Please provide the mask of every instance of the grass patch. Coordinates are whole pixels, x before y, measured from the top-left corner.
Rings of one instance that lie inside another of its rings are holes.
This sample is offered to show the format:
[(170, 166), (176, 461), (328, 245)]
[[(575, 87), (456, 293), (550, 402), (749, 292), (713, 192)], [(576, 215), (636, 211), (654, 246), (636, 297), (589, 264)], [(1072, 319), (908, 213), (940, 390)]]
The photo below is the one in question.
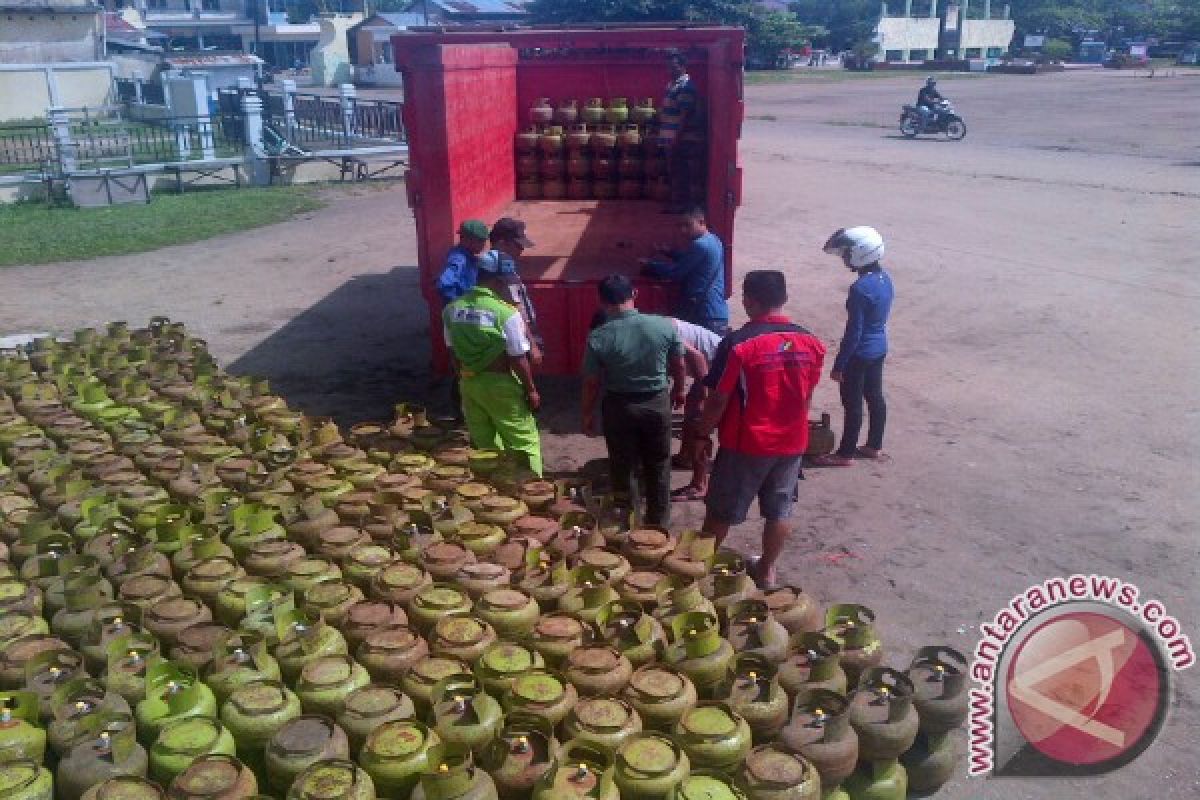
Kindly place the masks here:
[(154, 193), (152, 203), (89, 209), (60, 208), (38, 203), (21, 203), (0, 207), (0, 266), (37, 264), (143, 252), (280, 222), (298, 213), (315, 210), (324, 204), (310, 186), (261, 188), (196, 190), (182, 195)]

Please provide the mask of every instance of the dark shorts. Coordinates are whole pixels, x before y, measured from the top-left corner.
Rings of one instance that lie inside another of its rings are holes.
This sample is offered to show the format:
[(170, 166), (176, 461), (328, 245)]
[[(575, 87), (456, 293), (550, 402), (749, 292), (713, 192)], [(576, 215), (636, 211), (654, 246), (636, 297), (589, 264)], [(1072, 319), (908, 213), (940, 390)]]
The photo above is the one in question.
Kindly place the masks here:
[(771, 521), (790, 518), (796, 500), (803, 456), (757, 456), (721, 448), (713, 465), (706, 503), (708, 514), (718, 522), (735, 525), (745, 521), (751, 503), (757, 497), (762, 518)]

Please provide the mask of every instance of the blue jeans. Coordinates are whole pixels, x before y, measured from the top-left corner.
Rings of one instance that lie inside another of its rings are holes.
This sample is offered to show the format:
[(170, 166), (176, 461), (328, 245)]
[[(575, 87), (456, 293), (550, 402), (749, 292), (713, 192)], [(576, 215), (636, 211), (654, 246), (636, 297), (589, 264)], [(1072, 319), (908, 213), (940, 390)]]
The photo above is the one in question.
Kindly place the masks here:
[(883, 392), (883, 368), (886, 355), (875, 359), (852, 358), (845, 368), (840, 386), (840, 394), (845, 416), (842, 439), (836, 454), (846, 457), (855, 455), (863, 420), (863, 403), (865, 398), (869, 419), (866, 447), (882, 450), (884, 431), (886, 421), (886, 404)]

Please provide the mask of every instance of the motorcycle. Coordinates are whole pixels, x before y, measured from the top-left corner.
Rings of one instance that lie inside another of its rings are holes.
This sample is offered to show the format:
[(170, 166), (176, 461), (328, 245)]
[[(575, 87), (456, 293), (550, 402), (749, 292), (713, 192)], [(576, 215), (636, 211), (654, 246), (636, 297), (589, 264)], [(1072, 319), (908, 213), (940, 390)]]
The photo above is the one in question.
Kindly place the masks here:
[(900, 131), (906, 138), (913, 138), (920, 134), (945, 134), (949, 140), (960, 140), (965, 137), (967, 130), (965, 122), (955, 111), (949, 101), (941, 101), (933, 108), (934, 114), (927, 120), (916, 105), (904, 105), (900, 121)]

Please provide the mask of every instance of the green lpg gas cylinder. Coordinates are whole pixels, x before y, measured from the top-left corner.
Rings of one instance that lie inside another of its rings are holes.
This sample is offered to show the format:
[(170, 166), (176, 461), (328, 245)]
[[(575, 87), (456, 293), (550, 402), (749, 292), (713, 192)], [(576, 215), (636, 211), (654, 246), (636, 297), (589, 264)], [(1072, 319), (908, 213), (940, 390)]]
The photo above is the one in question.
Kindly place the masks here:
[(303, 596), (303, 606), (307, 611), (319, 613), (326, 623), (338, 629), (344, 624), (349, 609), (365, 599), (362, 590), (348, 582), (331, 580), (317, 584), (306, 591)]
[(683, 715), (697, 704), (698, 700), (696, 689), (689, 678), (677, 669), (665, 664), (650, 664), (635, 670), (621, 696), (639, 715), (646, 729), (670, 733)]
[(543, 668), (545, 664), (540, 654), (529, 646), (502, 641), (488, 648), (476, 663), (474, 671), (484, 690), (494, 697), (503, 698), (508, 692), (513, 680), (532, 670)]
[(98, 572), (87, 572), (70, 576), (64, 582), (64, 608), (54, 614), (51, 626), (55, 634), (63, 638), (75, 648), (80, 646), (93, 621), (96, 609), (112, 599), (112, 587)]
[(702, 593), (699, 583), (694, 578), (676, 575), (672, 575), (660, 581), (655, 587), (656, 603), (653, 616), (661, 622), (667, 635), (674, 641), (673, 620), (680, 615), (688, 612), (707, 613), (716, 618), (716, 608)]
[(229, 698), (238, 687), (261, 681), (278, 681), (282, 678), (278, 663), (267, 651), (266, 644), (261, 638), (247, 634), (238, 634), (233, 637), (222, 641), (214, 649), (213, 661), (205, 668), (205, 682), (213, 692), (219, 705)]
[(621, 554), (604, 547), (591, 547), (581, 551), (575, 558), (577, 564), (591, 568), (604, 576), (609, 584), (615, 586), (621, 583), (632, 569), (630, 562)]
[(575, 649), (582, 646), (587, 638), (587, 629), (584, 624), (576, 615), (565, 612), (557, 611), (542, 616), (537, 622), (531, 637), (532, 645), (542, 656), (550, 668), (559, 669), (564, 664), (568, 655)]
[(773, 617), (783, 625), (791, 636), (799, 636), (805, 633), (817, 631), (824, 625), (824, 616), (820, 608), (810, 595), (798, 586), (782, 586), (762, 592), (762, 597)]
[(636, 602), (645, 610), (651, 611), (657, 606), (656, 586), (668, 577), (667, 573), (663, 571), (644, 569), (630, 571), (615, 587), (621, 599)]
[(341, 628), (350, 648), (356, 652), (362, 645), (368, 635), (373, 632), (389, 628), (394, 625), (408, 625), (407, 613), (401, 606), (390, 602), (364, 601), (353, 606), (347, 611), (346, 618)]
[(373, 576), (368, 593), (375, 600), (407, 607), (422, 589), (432, 584), (433, 580), (431, 576), (418, 566), (404, 561), (393, 561), (385, 566)]
[(725, 703), (708, 702), (700, 704), (683, 715), (675, 730), (676, 737), (687, 753), (692, 764), (696, 767), (728, 771), (740, 764), (752, 747), (752, 736), (748, 723)]
[(155, 783), (145, 778), (134, 776), (117, 776), (103, 781), (89, 788), (82, 796), (82, 800), (166, 800), (166, 795), (163, 789)]
[(789, 644), (789, 635), (787, 629), (772, 616), (765, 602), (758, 599), (744, 599), (731, 604), (727, 607), (728, 631), (726, 637), (737, 653), (756, 653), (773, 664), (780, 664), (788, 654)]
[(614, 782), (613, 756), (584, 742), (567, 742), (562, 746), (550, 767), (536, 783), (532, 796), (533, 800), (621, 800), (622, 795)]
[(477, 679), (470, 673), (447, 676), (435, 686), (431, 696), (434, 727), (443, 741), (451, 745), (468, 748), (475, 754), (481, 754), (501, 728), (503, 721), (502, 711), (497, 701), (483, 691)]
[(66, 649), (41, 652), (30, 658), (25, 665), (25, 688), (33, 692), (38, 698), (39, 714), (46, 723), (52, 718), (52, 698), (55, 691), (61, 686), (77, 678), (87, 678), (87, 673), (84, 667), (83, 658), (79, 653)]
[(352, 755), (358, 755), (369, 734), (381, 725), (389, 722), (415, 719), (415, 710), (412, 700), (395, 687), (377, 684), (370, 684), (351, 691), (345, 697), (343, 707), (335, 720), (348, 736)]
[(917, 711), (920, 730), (925, 733), (938, 734), (956, 729), (964, 723), (968, 714), (968, 695), (966, 681), (968, 667), (967, 658), (961, 653), (944, 645), (920, 648), (906, 674), (912, 682), (914, 689), (914, 705)]
[(89, 678), (76, 678), (58, 687), (50, 699), (53, 718), (47, 729), (48, 742), (55, 753), (63, 756), (78, 739), (83, 731), (83, 723), (86, 718), (103, 713), (130, 714), (130, 707), (121, 695), (109, 691), (99, 682)]
[(374, 782), (377, 795), (385, 800), (404, 800), (410, 796), (417, 784), (421, 774), (429, 768), (430, 750), (440, 743), (438, 735), (423, 724), (414, 720), (393, 720), (376, 726), (366, 738), (358, 758), (358, 762)]
[(377, 795), (373, 781), (367, 773), (352, 761), (341, 759), (334, 759), (319, 762), (308, 767), (297, 776), (286, 796), (287, 800), (375, 800)]
[(862, 761), (851, 776), (845, 781), (844, 787), (851, 800), (905, 800), (908, 790), (907, 774), (904, 767), (895, 759)]
[(433, 627), (429, 634), (429, 649), (435, 655), (457, 658), (469, 663), (475, 663), (498, 639), (495, 631), (489, 624), (476, 617), (467, 615), (453, 615), (442, 617)]
[(182, 588), (188, 595), (199, 599), (215, 609), (217, 620), (228, 626), (236, 625), (244, 614), (244, 595), (245, 585), (241, 581), (255, 581), (256, 586), (258, 579), (248, 578), (243, 568), (236, 563), (231, 555), (217, 555), (197, 560), (181, 578)]
[(874, 629), (875, 613), (865, 606), (850, 604), (833, 605), (827, 610), (825, 634), (839, 642), (842, 647), (839, 661), (846, 674), (851, 687), (856, 686), (862, 673), (866, 670), (879, 665), (883, 657), (883, 646)]
[(745, 762), (737, 774), (737, 781), (746, 794), (748, 800), (820, 800), (822, 796), (820, 777), (813, 765), (797, 755), (787, 752), (776, 745), (765, 745), (754, 748), (746, 757)]
[(723, 774), (716, 771), (697, 769), (691, 771), (688, 777), (681, 781), (672, 795), (672, 800), (748, 800), (747, 795), (733, 782)]
[(619, 599), (619, 595), (611, 585), (611, 579), (605, 571), (593, 567), (579, 566), (570, 571), (569, 581), (570, 585), (566, 592), (559, 598), (558, 605), (559, 610), (574, 614), (585, 622), (594, 624), (602, 610), (610, 603)]
[(193, 668), (165, 660), (160, 660), (147, 668), (146, 697), (136, 705), (136, 717), (139, 737), (146, 743), (152, 743), (167, 724), (188, 717), (207, 717), (215, 719), (217, 715), (216, 699), (210, 689), (199, 680)]
[(417, 662), (403, 678), (401, 684), (404, 693), (412, 700), (420, 718), (427, 718), (432, 705), (433, 690), (438, 682), (450, 676), (470, 672), (470, 666), (458, 659), (447, 657), (431, 656)]
[(55, 777), (57, 796), (61, 800), (77, 800), (91, 787), (109, 778), (120, 776), (146, 777), (148, 767), (147, 752), (136, 742), (134, 722), (128, 715), (100, 714), (89, 717), (84, 723), (81, 738), (58, 764)]
[(0, 651), (0, 688), (7, 690), (16, 690), (25, 688), (26, 666), (33, 658), (42, 653), (69, 650), (68, 646), (63, 640), (48, 634), (37, 634), (16, 639)]
[(710, 558), (708, 575), (700, 581), (702, 593), (712, 601), (717, 610), (719, 618), (723, 621), (727, 620), (731, 606), (740, 601), (750, 599), (757, 594), (757, 589), (752, 578), (748, 574), (745, 559), (740, 555), (730, 550), (719, 550)]
[(512, 582), (512, 573), (510, 569), (502, 564), (489, 562), (476, 562), (463, 565), (451, 581), (467, 591), (473, 601), (477, 602), (491, 590), (509, 588)]
[(918, 729), (918, 718), (913, 703), (913, 683), (902, 673), (885, 667), (875, 667), (863, 673), (858, 687), (850, 697), (849, 719), (858, 736), (860, 758), (864, 760), (884, 760), (895, 759), (912, 746)]
[(41, 766), (39, 762), (29, 759), (18, 759), (0, 763), (0, 800), (54, 800), (54, 783), (50, 772)]
[(778, 683), (775, 666), (758, 652), (739, 653), (736, 658), (729, 685), (728, 702), (731, 708), (746, 720), (750, 726), (755, 744), (764, 744), (775, 739), (787, 721), (790, 709), (787, 695)]
[(637, 601), (619, 600), (611, 603), (602, 610), (597, 619), (604, 640), (613, 644), (630, 662), (636, 668), (661, 659), (666, 647), (666, 636), (659, 621), (645, 613)]
[(603, 644), (592, 644), (577, 648), (567, 656), (564, 675), (575, 687), (581, 696), (610, 696), (618, 694), (626, 686), (633, 671), (632, 663), (626, 657), (616, 650)]
[(307, 768), (321, 761), (349, 758), (349, 744), (345, 733), (331, 720), (325, 717), (306, 715), (288, 721), (270, 738), (265, 750), (265, 771), (268, 787), (272, 794), (279, 796), (285, 795), (299, 775)]
[(625, 701), (610, 697), (586, 697), (580, 699), (568, 714), (562, 725), (563, 736), (572, 740), (588, 743), (608, 753), (615, 753), (623, 742), (642, 730), (642, 722), (636, 711)]
[(514, 588), (499, 588), (483, 593), (474, 612), (480, 619), (491, 624), (501, 638), (511, 641), (519, 641), (528, 637), (533, 631), (541, 612), (536, 601), (526, 593)]
[(795, 638), (791, 651), (779, 667), (778, 674), (780, 683), (793, 702), (802, 699), (815, 690), (821, 689), (843, 694), (847, 692), (847, 677), (839, 663), (841, 644), (835, 640), (818, 632), (802, 633)]
[(518, 714), (507, 719), (498, 736), (487, 749), (481, 760), (481, 765), (493, 779), (502, 800), (530, 797), (533, 787), (552, 766), (558, 746), (551, 727), (544, 719)]
[(363, 665), (370, 674), (373, 680), (389, 683), (398, 683), (410, 669), (416, 663), (429, 655), (429, 648), (426, 642), (406, 625), (398, 624), (368, 632), (356, 652), (356, 660)]
[(221, 722), (234, 737), (239, 757), (252, 769), (262, 769), (264, 748), (271, 737), (288, 722), (299, 717), (302, 713), (300, 700), (293, 692), (278, 681), (261, 681), (237, 687), (222, 705), (220, 713)]
[(315, 657), (304, 665), (296, 685), (296, 694), (300, 699), (305, 712), (311, 714), (323, 714), (334, 719), (341, 711), (347, 694), (370, 683), (370, 676), (364, 668), (350, 657), (345, 655)]
[(185, 717), (164, 726), (149, 751), (150, 775), (162, 785), (168, 785), (194, 761), (203, 755), (218, 754), (234, 756), (236, 752), (236, 745), (233, 735), (217, 720), (206, 717)]
[(169, 797), (173, 800), (249, 800), (258, 794), (258, 781), (253, 771), (236, 758), (223, 754), (211, 754), (197, 758), (172, 780), (169, 786)]
[(952, 778), (959, 766), (961, 751), (955, 739), (957, 732), (951, 732), (928, 734), (920, 731), (913, 745), (903, 755), (900, 760), (907, 773), (909, 790), (915, 792), (933, 792)]
[(432, 583), (419, 590), (408, 605), (409, 621), (418, 632), (430, 632), (439, 620), (448, 615), (466, 615), (472, 611), (472, 603), (468, 595), (456, 587), (448, 584)]
[(340, 631), (322, 621), (320, 616), (301, 610), (291, 610), (286, 612), (276, 611), (274, 617), (279, 642), (273, 650), (284, 680), (295, 681), (306, 664), (318, 657), (338, 655), (348, 657), (348, 646)]
[(39, 725), (38, 699), (32, 692), (20, 690), (0, 692), (0, 761), (10, 761), (22, 759), (30, 760), (37, 764), (43, 763), (46, 750), (47, 734)]
[(146, 678), (148, 666), (159, 658), (159, 644), (156, 638), (145, 632), (132, 632), (132, 626), (126, 626), (124, 635), (108, 640), (106, 665), (103, 671), (105, 687), (123, 698), (133, 707), (146, 697)]
[(556, 727), (576, 704), (578, 695), (573, 685), (560, 675), (544, 670), (531, 670), (517, 677), (512, 681), (508, 691), (504, 698), (504, 706), (509, 715), (520, 714), (541, 718), (552, 727)]
[(706, 612), (688, 612), (677, 616), (672, 620), (673, 642), (666, 650), (666, 662), (674, 666), (690, 678), (702, 699), (710, 699), (720, 696), (734, 659), (734, 651), (730, 643), (720, 636), (716, 617)]
[(421, 775), (417, 786), (411, 796), (412, 800), (498, 800), (497, 789), (490, 776), (482, 769), (476, 768), (470, 751), (444, 744), (431, 748), (429, 767)]
[(615, 757), (614, 780), (619, 790), (622, 800), (665, 800), (671, 796), (677, 785), (689, 775), (690, 767), (689, 756), (673, 739), (662, 734), (645, 732), (631, 737), (622, 744)]
[(827, 792), (837, 786), (853, 772), (859, 753), (858, 738), (850, 723), (848, 715), (849, 703), (843, 695), (826, 690), (815, 690), (806, 697), (797, 700), (788, 724), (781, 733), (780, 744), (787, 750), (803, 757), (818, 770), (823, 788)]

